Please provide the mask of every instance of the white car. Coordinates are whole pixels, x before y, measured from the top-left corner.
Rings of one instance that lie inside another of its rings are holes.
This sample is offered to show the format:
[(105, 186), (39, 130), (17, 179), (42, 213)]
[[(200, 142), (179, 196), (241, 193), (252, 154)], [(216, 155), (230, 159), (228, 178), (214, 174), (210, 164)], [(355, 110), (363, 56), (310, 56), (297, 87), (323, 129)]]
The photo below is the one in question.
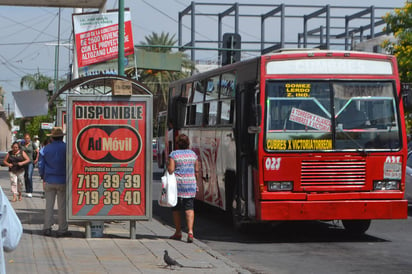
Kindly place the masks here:
[(406, 180), (405, 185), (406, 183), (405, 192), (405, 198), (409, 201), (407, 202), (412, 204), (412, 151), (409, 151), (408, 154), (407, 164), (406, 171)]

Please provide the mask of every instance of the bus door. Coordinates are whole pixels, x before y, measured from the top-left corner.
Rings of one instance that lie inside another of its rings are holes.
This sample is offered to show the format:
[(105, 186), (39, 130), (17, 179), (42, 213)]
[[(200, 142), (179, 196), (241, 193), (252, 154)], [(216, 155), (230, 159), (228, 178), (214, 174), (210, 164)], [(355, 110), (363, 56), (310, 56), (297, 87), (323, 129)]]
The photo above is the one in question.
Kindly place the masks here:
[(236, 162), (237, 166), (236, 179), (236, 184), (234, 190), (234, 197), (236, 200), (236, 207), (234, 211), (235, 222), (240, 221), (244, 217), (251, 217), (255, 216), (255, 210), (253, 190), (253, 168), (256, 168), (257, 160), (257, 137), (256, 133), (249, 133), (248, 131), (249, 127), (258, 125), (258, 114), (256, 100), (255, 82), (252, 83), (245, 83), (240, 86), (240, 91), (236, 96), (236, 151)]

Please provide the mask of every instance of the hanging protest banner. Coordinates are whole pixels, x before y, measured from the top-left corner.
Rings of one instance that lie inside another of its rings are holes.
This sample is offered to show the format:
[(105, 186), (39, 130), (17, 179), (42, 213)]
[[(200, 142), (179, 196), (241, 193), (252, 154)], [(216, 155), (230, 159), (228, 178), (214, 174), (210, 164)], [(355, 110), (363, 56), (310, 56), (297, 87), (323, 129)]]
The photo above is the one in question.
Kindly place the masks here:
[[(118, 12), (109, 12), (107, 13), (75, 14), (73, 16), (73, 26), (75, 34), (75, 39), (77, 58), (78, 67), (81, 68), (94, 64), (105, 62), (110, 60), (117, 59), (118, 55)], [(134, 51), (133, 36), (132, 32), (130, 11), (125, 11), (124, 15), (125, 27), (124, 46), (125, 56), (133, 55)], [(97, 72), (89, 68), (84, 71), (91, 75), (96, 74), (117, 74), (115, 67), (111, 68), (107, 67), (102, 71)]]

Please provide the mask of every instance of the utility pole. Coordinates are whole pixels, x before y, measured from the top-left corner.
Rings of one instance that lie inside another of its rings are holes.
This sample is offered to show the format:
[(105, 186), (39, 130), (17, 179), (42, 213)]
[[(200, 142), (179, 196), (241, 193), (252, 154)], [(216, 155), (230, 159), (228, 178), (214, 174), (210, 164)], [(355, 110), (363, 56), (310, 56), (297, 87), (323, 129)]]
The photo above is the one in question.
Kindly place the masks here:
[(60, 38), (60, 32), (61, 14), (61, 8), (59, 8), (58, 17), (58, 39), (57, 44), (55, 50), (55, 73), (54, 78), (55, 76), (54, 83), (54, 87), (53, 94), (56, 93), (56, 92), (58, 88), (59, 67), (59, 56)]
[(118, 75), (121, 76), (125, 76), (124, 71), (124, 60), (125, 56), (124, 51), (124, 38), (125, 34), (124, 21), (124, 0), (119, 0), (118, 22)]

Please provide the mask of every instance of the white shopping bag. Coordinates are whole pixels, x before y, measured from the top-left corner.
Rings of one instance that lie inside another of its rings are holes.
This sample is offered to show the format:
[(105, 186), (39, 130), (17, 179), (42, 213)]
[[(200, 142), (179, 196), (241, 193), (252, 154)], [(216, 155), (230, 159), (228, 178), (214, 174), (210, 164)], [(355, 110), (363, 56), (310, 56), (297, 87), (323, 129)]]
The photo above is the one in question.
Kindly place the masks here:
[(170, 174), (166, 171), (164, 176), (161, 177), (162, 187), (162, 188), (158, 202), (160, 206), (167, 207), (172, 207), (176, 206), (177, 202), (177, 185), (176, 178), (174, 174), (175, 173)]

